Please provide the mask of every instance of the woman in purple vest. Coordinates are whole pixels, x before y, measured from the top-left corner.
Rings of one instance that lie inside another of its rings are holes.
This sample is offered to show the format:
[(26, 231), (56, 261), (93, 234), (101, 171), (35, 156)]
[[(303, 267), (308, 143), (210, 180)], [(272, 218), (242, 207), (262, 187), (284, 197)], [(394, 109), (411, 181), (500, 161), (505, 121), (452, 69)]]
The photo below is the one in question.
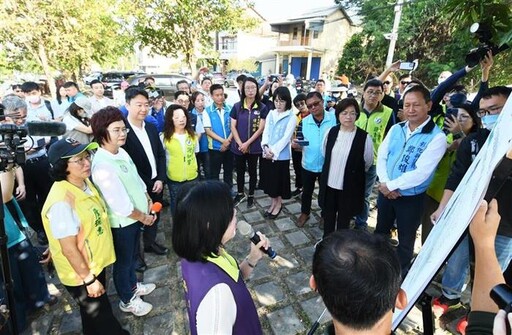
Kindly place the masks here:
[(224, 245), (235, 236), (237, 218), (229, 186), (223, 182), (207, 180), (184, 185), (178, 193), (176, 208), (173, 218), (174, 226), (172, 236), (173, 248), (177, 255), (181, 257), (181, 264), (188, 310), (191, 334), (240, 334), (249, 335), (263, 334), (254, 303), (244, 281), (251, 273), (263, 254), (259, 247), (268, 248), (268, 240), (259, 232), (261, 240), (257, 245), (252, 244), (249, 254), (239, 266), (235, 259), (226, 252)]

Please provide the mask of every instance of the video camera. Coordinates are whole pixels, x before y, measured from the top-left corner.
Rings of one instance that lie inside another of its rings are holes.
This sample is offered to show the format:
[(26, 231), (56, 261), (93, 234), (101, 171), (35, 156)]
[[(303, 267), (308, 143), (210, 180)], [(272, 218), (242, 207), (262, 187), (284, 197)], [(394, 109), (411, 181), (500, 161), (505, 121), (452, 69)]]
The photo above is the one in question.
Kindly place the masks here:
[[(25, 151), (24, 144), (27, 140), (26, 137), (31, 135), (36, 136), (54, 136), (63, 135), (66, 131), (66, 127), (64, 123), (56, 122), (28, 122), (23, 126), (18, 126), (14, 124), (0, 124), (0, 171), (5, 171), (14, 166), (25, 164)], [(0, 120), (5, 120), (5, 107), (0, 103)]]
[(465, 57), (465, 62), (469, 67), (473, 67), (479, 64), (479, 63), (486, 55), (490, 50), (493, 56), (509, 48), (508, 44), (504, 44), (500, 47), (493, 43), (491, 40), (493, 36), (490, 28), (488, 25), (481, 23), (473, 23), (470, 28), (470, 32), (476, 36), (481, 44), (476, 48), (470, 50)]

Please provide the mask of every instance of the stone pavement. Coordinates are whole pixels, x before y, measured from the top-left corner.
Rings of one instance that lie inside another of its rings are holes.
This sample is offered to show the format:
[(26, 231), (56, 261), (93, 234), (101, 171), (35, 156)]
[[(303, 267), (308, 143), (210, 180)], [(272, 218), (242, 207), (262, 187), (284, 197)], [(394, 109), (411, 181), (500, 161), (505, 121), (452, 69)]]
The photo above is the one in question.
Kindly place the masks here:
[[(281, 335), (306, 334), (315, 320), (319, 317), (324, 308), (321, 298), (309, 288), (309, 281), (314, 244), (321, 238), (322, 233), (317, 224), (320, 212), (317, 204), (314, 200), (312, 213), (304, 228), (296, 228), (295, 223), (296, 218), (300, 213), (300, 198), (293, 198), (284, 202), (284, 209), (276, 220), (268, 220), (263, 217), (264, 210), (270, 205), (270, 199), (258, 189), (255, 195), (255, 206), (247, 210), (245, 201), (238, 206), (238, 220), (245, 220), (268, 237), (273, 248), (278, 254), (275, 260), (264, 258), (259, 262), (247, 284), (256, 305), (265, 334), (277, 334)], [(168, 256), (145, 255), (148, 268), (142, 279), (146, 282), (154, 282), (158, 288), (144, 299), (153, 304), (154, 308), (146, 317), (138, 317), (119, 311), (118, 298), (110, 276), (108, 291), (114, 312), (124, 326), (133, 334), (161, 335), (166, 334), (189, 334), (188, 322), (181, 280), (179, 261), (176, 255), (171, 251)], [(57, 334), (68, 335), (81, 333), (81, 322), (77, 306), (56, 278), (49, 280), (51, 292), (60, 296), (58, 304), (40, 311), (33, 317), (29, 329), (22, 334)], [(422, 334), (421, 312), (415, 307), (401, 326), (397, 334)], [(249, 241), (237, 234), (234, 239), (227, 244), (226, 248), (237, 260), (242, 261), (249, 251)], [(164, 208), (158, 241), (171, 248), (170, 230), (171, 226), (169, 208)], [(327, 312), (316, 334), (322, 334), (326, 323), (331, 319)], [(369, 226), (375, 227), (376, 210), (372, 210)], [(435, 294), (439, 294), (439, 288), (434, 284), (428, 289)], [(453, 330), (455, 321), (448, 319), (445, 323), (451, 323), (447, 326)], [(449, 332), (438, 329), (435, 334), (451, 334)]]

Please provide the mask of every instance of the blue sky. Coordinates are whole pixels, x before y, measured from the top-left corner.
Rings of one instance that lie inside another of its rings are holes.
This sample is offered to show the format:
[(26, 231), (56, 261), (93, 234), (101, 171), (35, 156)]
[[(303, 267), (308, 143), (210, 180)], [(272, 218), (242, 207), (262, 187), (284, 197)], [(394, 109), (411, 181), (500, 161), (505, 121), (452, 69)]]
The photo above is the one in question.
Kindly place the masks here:
[(257, 11), (270, 22), (281, 18), (285, 18), (291, 15), (303, 13), (312, 8), (319, 8), (334, 5), (334, 0), (252, 0)]

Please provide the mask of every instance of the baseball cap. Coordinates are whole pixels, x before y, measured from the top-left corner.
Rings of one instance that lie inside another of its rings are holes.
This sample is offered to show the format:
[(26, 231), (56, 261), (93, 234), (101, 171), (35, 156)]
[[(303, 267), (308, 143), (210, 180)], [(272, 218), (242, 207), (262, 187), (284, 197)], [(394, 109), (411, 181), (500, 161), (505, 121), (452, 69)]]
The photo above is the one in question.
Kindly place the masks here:
[(84, 110), (87, 114), (91, 114), (92, 110), (92, 105), (89, 99), (85, 97), (78, 97), (74, 102), (75, 104)]
[(67, 139), (62, 139), (56, 142), (50, 146), (48, 153), (49, 162), (53, 165), (63, 158), (69, 158), (77, 155), (81, 153), (86, 150), (98, 149), (99, 145), (95, 141), (88, 144), (82, 144), (76, 140), (72, 138), (65, 138)]

